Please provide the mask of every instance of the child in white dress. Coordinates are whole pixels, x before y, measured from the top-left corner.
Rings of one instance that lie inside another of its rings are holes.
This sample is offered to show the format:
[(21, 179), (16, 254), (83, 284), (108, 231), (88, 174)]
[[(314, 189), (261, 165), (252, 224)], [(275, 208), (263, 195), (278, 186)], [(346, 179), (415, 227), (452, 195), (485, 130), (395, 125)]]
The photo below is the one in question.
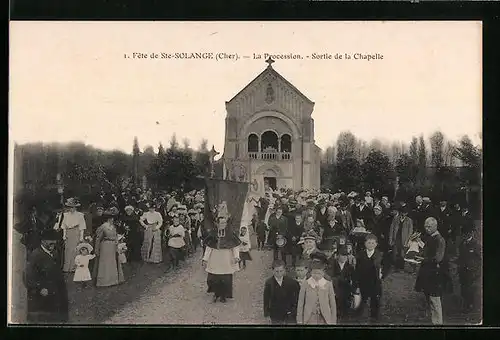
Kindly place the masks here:
[(118, 234), (118, 244), (117, 249), (119, 261), (122, 265), (123, 264), (127, 263), (127, 259), (126, 254), (127, 250), (128, 250), (125, 239), (125, 236), (121, 234)]
[(88, 282), (92, 280), (91, 275), (89, 269), (89, 264), (90, 260), (95, 258), (95, 254), (89, 254), (93, 251), (93, 247), (87, 243), (81, 243), (76, 247), (76, 251), (78, 254), (75, 258), (75, 262), (76, 268), (73, 281), (76, 282), (81, 282), (84, 287), (86, 286)]

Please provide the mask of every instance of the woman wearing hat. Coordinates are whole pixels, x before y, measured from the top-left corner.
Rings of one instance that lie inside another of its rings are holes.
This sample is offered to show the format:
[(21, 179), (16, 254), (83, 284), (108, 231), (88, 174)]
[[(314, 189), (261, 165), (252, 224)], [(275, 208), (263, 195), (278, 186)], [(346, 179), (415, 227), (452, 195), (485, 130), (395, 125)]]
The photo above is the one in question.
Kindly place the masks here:
[[(78, 243), (83, 241), (84, 237), (84, 232), (86, 228), (85, 218), (83, 213), (77, 211), (77, 209), (80, 205), (76, 198), (68, 198), (64, 205), (70, 209), (63, 214), (63, 218), (60, 227), (63, 231), (64, 249), (64, 257), (63, 272), (74, 272), (75, 268), (76, 247)], [(54, 228), (58, 229), (59, 224)]]
[(133, 262), (138, 262), (142, 260), (141, 253), (141, 249), (143, 242), (144, 237), (144, 233), (141, 226), (139, 222), (139, 216), (135, 212), (134, 206), (129, 205), (124, 208), (125, 214), (121, 219), (123, 224), (128, 227), (127, 243), (127, 247), (128, 251), (127, 258), (128, 259)]
[(154, 263), (161, 263), (163, 259), (162, 254), (162, 241), (161, 228), (163, 224), (163, 219), (160, 213), (155, 210), (156, 206), (152, 203), (148, 203), (148, 211), (141, 216), (139, 221), (145, 230), (144, 231), (144, 239), (141, 251), (142, 257), (145, 262)]
[(106, 221), (98, 228), (95, 246), (95, 254), (96, 256), (94, 270), (94, 277), (96, 281), (96, 286), (103, 287), (116, 285), (125, 281), (121, 263), (118, 259), (118, 237), (115, 222), (117, 215), (108, 210), (104, 215)]

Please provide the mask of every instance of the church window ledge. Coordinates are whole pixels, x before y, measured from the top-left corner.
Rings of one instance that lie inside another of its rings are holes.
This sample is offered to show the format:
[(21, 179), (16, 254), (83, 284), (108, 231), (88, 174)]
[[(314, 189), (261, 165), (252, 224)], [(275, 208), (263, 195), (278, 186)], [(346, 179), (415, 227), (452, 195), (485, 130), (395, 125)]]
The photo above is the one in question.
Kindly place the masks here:
[(286, 161), (291, 160), (291, 153), (289, 152), (273, 152), (265, 151), (263, 152), (248, 152), (248, 158), (251, 159), (255, 160), (274, 161)]

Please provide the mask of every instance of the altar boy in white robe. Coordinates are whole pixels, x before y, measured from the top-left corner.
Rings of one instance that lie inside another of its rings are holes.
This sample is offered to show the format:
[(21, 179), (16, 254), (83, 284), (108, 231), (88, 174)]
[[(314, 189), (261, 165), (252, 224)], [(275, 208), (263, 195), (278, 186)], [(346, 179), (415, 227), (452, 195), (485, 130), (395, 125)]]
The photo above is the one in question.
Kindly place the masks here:
[(233, 274), (239, 270), (239, 251), (240, 241), (237, 235), (226, 235), (229, 237), (222, 236), (227, 226), (227, 216), (218, 216), (217, 230), (212, 231), (205, 241), (206, 247), (202, 262), (208, 275), (207, 282), (209, 285), (209, 291), (214, 293), (213, 301), (215, 302), (219, 299), (224, 303), (227, 298), (232, 298), (232, 290)]

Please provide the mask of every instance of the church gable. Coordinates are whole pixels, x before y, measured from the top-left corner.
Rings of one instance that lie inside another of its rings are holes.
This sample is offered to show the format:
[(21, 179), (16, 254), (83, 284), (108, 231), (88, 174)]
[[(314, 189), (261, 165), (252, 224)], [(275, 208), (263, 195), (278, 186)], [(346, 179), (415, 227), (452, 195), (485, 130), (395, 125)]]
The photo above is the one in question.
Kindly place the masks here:
[(299, 122), (311, 115), (314, 105), (315, 104), (270, 66), (269, 66), (226, 104), (228, 115), (237, 118), (247, 118), (255, 113), (263, 111), (277, 111), (283, 113), (293, 120)]

